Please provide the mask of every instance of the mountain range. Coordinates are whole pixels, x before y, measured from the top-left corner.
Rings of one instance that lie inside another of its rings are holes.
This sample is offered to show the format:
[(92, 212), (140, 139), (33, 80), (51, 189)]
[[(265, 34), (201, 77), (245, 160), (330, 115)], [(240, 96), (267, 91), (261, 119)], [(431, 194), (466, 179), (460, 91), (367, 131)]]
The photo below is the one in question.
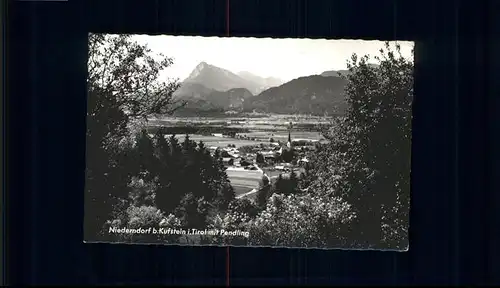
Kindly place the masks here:
[(307, 76), (298, 78), (285, 83), (281, 80), (273, 77), (264, 78), (245, 71), (236, 73), (207, 63), (203, 61), (197, 65), (186, 79), (182, 82), (180, 87), (174, 94), (174, 98), (186, 101), (186, 106), (176, 111), (177, 115), (198, 115), (214, 113), (223, 113), (228, 110), (250, 112), (259, 112), (283, 114), (299, 113), (304, 114), (336, 114), (343, 113), (347, 104), (343, 95), (346, 80), (338, 74), (346, 75), (347, 71), (326, 71), (318, 75)]

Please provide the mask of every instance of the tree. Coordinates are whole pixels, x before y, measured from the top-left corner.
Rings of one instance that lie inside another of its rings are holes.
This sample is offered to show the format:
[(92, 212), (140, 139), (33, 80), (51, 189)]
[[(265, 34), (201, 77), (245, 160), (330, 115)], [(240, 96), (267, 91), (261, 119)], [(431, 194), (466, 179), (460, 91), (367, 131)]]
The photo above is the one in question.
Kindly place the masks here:
[(383, 242), (386, 248), (405, 248), (407, 244), (407, 230), (408, 224), (411, 134), (411, 107), (413, 96), (413, 62), (402, 57), (398, 44), (394, 52), (387, 42), (385, 48), (380, 50), (381, 56), (376, 58), (380, 64), (375, 66), (368, 63), (370, 57), (366, 56), (359, 58), (354, 54), (348, 63), (350, 72), (347, 78), (348, 82), (345, 89), (349, 106), (345, 117), (337, 119), (326, 134), (331, 143), (320, 151), (315, 163), (320, 167), (317, 181), (324, 190), (338, 190), (346, 200), (352, 204), (358, 216), (357, 221), (353, 224), (352, 235), (358, 236), (357, 240), (368, 245), (376, 246)]
[(183, 186), (180, 181), (182, 174), (182, 161), (181, 148), (177, 139), (174, 134), (167, 140), (161, 130), (156, 135), (156, 146), (159, 168), (156, 174), (158, 175), (158, 183), (155, 195), (155, 202), (157, 207), (161, 210), (167, 212), (171, 212), (175, 209), (183, 195), (183, 191), (179, 187)]
[(205, 227), (207, 219), (209, 207), (208, 203), (202, 198), (195, 197), (192, 193), (187, 193), (183, 198), (180, 203), (179, 208), (177, 212), (181, 217), (182, 222), (184, 227), (201, 229)]
[(283, 178), (282, 174), (279, 174), (274, 185), (272, 190), (273, 192), (273, 194), (285, 194), (286, 188), (286, 179)]
[(226, 172), (226, 168), (224, 165), (219, 153), (220, 151), (217, 149), (215, 152), (213, 159), (213, 170), (216, 174), (217, 181), (215, 181), (215, 186), (214, 190), (216, 194), (216, 204), (219, 209), (224, 210), (228, 207), (229, 203), (235, 199), (235, 193), (233, 188), (230, 183), (229, 179)]
[(256, 156), (256, 162), (260, 164), (261, 164), (265, 162), (264, 155), (263, 157), (262, 153), (257, 153)]
[(155, 155), (155, 148), (151, 138), (149, 136), (146, 129), (143, 129), (140, 134), (136, 135), (136, 145), (134, 151), (136, 164), (139, 170), (139, 176), (147, 182), (152, 181), (156, 177), (159, 170), (158, 164), (158, 159)]
[(290, 194), (295, 194), (299, 192), (300, 190), (298, 189), (299, 181), (299, 180), (295, 171), (292, 169), (290, 173), (290, 175), (286, 185), (288, 189), (286, 190), (289, 190), (285, 193)]
[(257, 193), (256, 202), (256, 203), (259, 208), (263, 208), (266, 206), (267, 200), (270, 196), (271, 189), (270, 180), (268, 176), (264, 175), (261, 180), (259, 184), (259, 189)]
[[(98, 89), (104, 92), (100, 99), (94, 99), (99, 102), (111, 99), (116, 102), (115, 104), (121, 111), (125, 111), (129, 117), (147, 117), (153, 114), (172, 114), (179, 106), (172, 100), (172, 94), (179, 86), (179, 81), (162, 82), (159, 76), (162, 71), (173, 64), (173, 60), (160, 54), (155, 56), (146, 45), (142, 45), (132, 40), (132, 35), (114, 35), (92, 34), (89, 37), (89, 52), (88, 77), (87, 81), (89, 92)], [(98, 104), (94, 110), (102, 109)]]
[(119, 155), (126, 154), (122, 146), (124, 138), (130, 135), (129, 127), (134, 119), (145, 118), (153, 114), (163, 113), (168, 114), (183, 104), (172, 102), (172, 94), (179, 86), (177, 81), (164, 82), (160, 80), (160, 72), (172, 64), (172, 59), (161, 56), (158, 60), (145, 45), (138, 44), (128, 35), (112, 36), (92, 33), (89, 37), (89, 54), (87, 86), (88, 90), (87, 123), (87, 159), (86, 208), (85, 231), (86, 235), (97, 235), (114, 207), (122, 200), (127, 198), (128, 191), (126, 187), (130, 179), (130, 175), (134, 169), (125, 165), (127, 158)]
[(295, 154), (293, 149), (287, 150), (289, 149), (284, 149), (281, 156), (284, 162), (289, 163), (293, 161)]

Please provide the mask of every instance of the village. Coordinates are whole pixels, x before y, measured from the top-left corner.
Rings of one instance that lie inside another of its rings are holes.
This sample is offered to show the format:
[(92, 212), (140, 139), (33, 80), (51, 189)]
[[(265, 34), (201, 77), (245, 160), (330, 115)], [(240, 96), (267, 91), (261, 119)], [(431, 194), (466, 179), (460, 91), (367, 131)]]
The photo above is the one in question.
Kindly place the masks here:
[[(214, 155), (216, 151), (219, 151), (228, 176), (235, 191), (237, 198), (241, 198), (255, 194), (263, 177), (267, 177), (271, 183), (281, 175), (285, 178), (289, 177), (290, 173), (295, 173), (299, 178), (305, 171), (305, 167), (309, 161), (307, 157), (308, 153), (315, 150), (317, 141), (305, 139), (293, 139), (290, 130), (286, 144), (280, 141), (275, 141), (271, 138), (268, 143), (262, 143), (254, 145), (243, 146), (238, 148), (233, 144), (229, 144), (225, 147), (213, 146), (209, 147), (211, 154)], [(225, 137), (232, 137), (227, 135), (214, 135), (212, 136)]]

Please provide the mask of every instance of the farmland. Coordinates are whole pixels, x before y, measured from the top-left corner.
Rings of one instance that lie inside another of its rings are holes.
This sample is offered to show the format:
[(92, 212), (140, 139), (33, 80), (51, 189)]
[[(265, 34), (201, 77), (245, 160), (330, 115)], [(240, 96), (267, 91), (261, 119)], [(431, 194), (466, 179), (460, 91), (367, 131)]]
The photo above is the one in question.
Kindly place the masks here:
[[(330, 123), (330, 119), (322, 117), (310, 116), (288, 115), (252, 115), (252, 117), (232, 117), (221, 118), (199, 117), (166, 117), (150, 119), (151, 134), (157, 129), (170, 129), (181, 142), (187, 133), (191, 140), (198, 142), (202, 140), (206, 147), (218, 147), (222, 148), (230, 146), (236, 149), (246, 146), (253, 146), (272, 141), (284, 144), (288, 141), (289, 130), (293, 140), (299, 140), (320, 141), (324, 140), (320, 132), (321, 125)], [(256, 171), (246, 170), (241, 167), (228, 167), (226, 172), (237, 196), (244, 194), (258, 187), (263, 175), (263, 171)], [(265, 169), (268, 176), (275, 178), (281, 172)]]
[[(208, 147), (226, 147), (230, 144), (234, 144), (238, 148), (243, 146), (254, 145), (261, 143), (262, 142), (243, 139), (237, 139), (225, 137), (212, 136), (208, 135), (189, 134), (190, 139), (197, 142), (202, 141)], [(185, 135), (176, 135), (176, 137), (179, 141), (183, 141)], [(168, 133), (167, 136), (171, 136)]]
[[(198, 141), (202, 141), (208, 146), (212, 146), (225, 147), (229, 144), (233, 144), (237, 147), (260, 144), (262, 142), (268, 142), (272, 138), (276, 141), (287, 141), (289, 128), (294, 139), (321, 140), (323, 136), (319, 133), (320, 125), (324, 125), (329, 123), (330, 119), (324, 117), (289, 115), (262, 115), (259, 117), (217, 118), (201, 117), (166, 117), (150, 119), (150, 125), (153, 127), (168, 127), (183, 128), (189, 133), (192, 140)], [(226, 138), (214, 136), (212, 134), (228, 132), (228, 131), (234, 132), (236, 137), (232, 137)], [(201, 131), (209, 131), (209, 133), (193, 133), (194, 127)], [(187, 133), (178, 133), (180, 138), (185, 136), (181, 135)]]

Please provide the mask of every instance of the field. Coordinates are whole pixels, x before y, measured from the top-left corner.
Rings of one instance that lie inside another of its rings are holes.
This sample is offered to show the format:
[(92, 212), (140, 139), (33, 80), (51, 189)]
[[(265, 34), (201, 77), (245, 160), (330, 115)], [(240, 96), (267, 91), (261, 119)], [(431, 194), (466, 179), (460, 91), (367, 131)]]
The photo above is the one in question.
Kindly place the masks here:
[[(149, 122), (154, 126), (195, 126), (202, 127), (206, 126), (225, 128), (245, 129), (249, 132), (235, 134), (246, 139), (225, 138), (206, 135), (190, 134), (191, 139), (197, 141), (203, 141), (208, 146), (212, 146), (225, 147), (229, 144), (233, 144), (237, 147), (260, 144), (262, 142), (269, 142), (271, 137), (276, 141), (286, 141), (288, 137), (288, 130), (291, 125), (291, 134), (293, 139), (297, 140), (301, 139), (310, 140), (322, 140), (322, 136), (319, 131), (319, 125), (330, 123), (330, 119), (321, 117), (292, 115), (261, 115), (258, 117), (219, 118), (185, 117), (167, 117), (152, 119)], [(183, 134), (177, 137), (184, 138)]]
[[(277, 141), (287, 142), (289, 128), (293, 140), (310, 140), (321, 141), (323, 138), (319, 131), (319, 125), (330, 123), (330, 119), (312, 116), (286, 115), (254, 115), (250, 117), (231, 117), (221, 118), (199, 117), (164, 117), (149, 120), (152, 126), (161, 127), (204, 127), (209, 126), (213, 128), (222, 130), (213, 133), (222, 133), (225, 128), (229, 128), (244, 129), (249, 132), (236, 134), (237, 138), (196, 134), (189, 134), (190, 139), (197, 142), (203, 141), (206, 147), (226, 147), (231, 144), (238, 148), (243, 146), (258, 145), (262, 143), (269, 143), (270, 137)], [(226, 171), (237, 196), (248, 192), (258, 187), (263, 175), (261, 171), (240, 170), (231, 168)], [(280, 172), (276, 171), (266, 171), (269, 176), (275, 179)], [(175, 136), (181, 141), (184, 139), (184, 135), (179, 134)], [(300, 171), (296, 172), (300, 175)]]
[[(258, 144), (262, 142), (256, 141), (230, 138), (211, 136), (200, 135), (194, 134), (190, 134), (189, 136), (191, 140), (198, 142), (202, 140), (206, 147), (216, 146), (217, 147), (226, 147), (230, 144), (233, 144), (238, 148), (242, 146), (253, 145)], [(185, 135), (175, 135), (182, 142), (185, 136)]]
[[(288, 137), (288, 131), (254, 131), (247, 133), (239, 133), (236, 135), (247, 136), (245, 137), (255, 138), (260, 141), (269, 142), (269, 139), (272, 138), (276, 141), (280, 140), (281, 141), (287, 141)], [(301, 139), (314, 140), (318, 140), (318, 141), (322, 139), (322, 135), (318, 132), (314, 131), (300, 131), (292, 130), (291, 132), (292, 138), (297, 140)]]
[(226, 172), (231, 183), (235, 191), (236, 196), (246, 193), (258, 187), (263, 175), (263, 173), (259, 171), (254, 171), (238, 169), (230, 168)]

